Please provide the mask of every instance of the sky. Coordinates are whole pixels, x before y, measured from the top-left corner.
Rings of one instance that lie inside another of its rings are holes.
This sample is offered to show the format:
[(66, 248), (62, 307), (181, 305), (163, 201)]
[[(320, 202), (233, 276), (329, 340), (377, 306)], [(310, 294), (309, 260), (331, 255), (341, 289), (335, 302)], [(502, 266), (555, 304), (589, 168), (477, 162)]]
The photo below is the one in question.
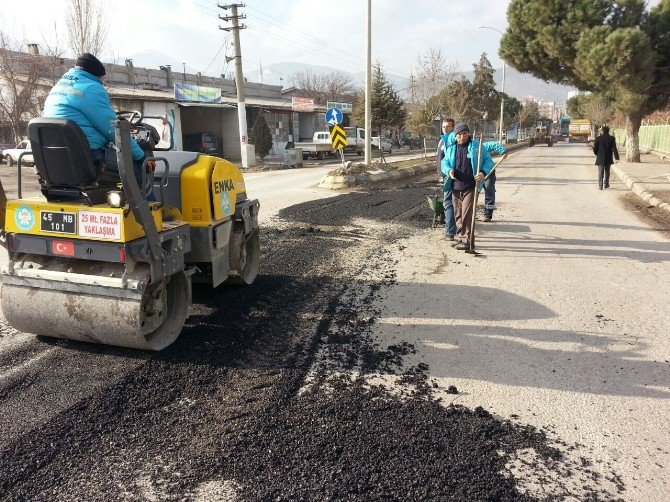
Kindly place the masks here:
[[(449, 64), (457, 64), (460, 71), (469, 71), (484, 51), (495, 68), (503, 67), (497, 54), (501, 35), (493, 30), (476, 28), (482, 24), (504, 31), (507, 25), (506, 12), (509, 0), (379, 0), (372, 0), (372, 58), (381, 62), (388, 73), (407, 77), (416, 65), (417, 56), (432, 48), (440, 48)], [(283, 62), (296, 62), (327, 66), (355, 73), (365, 69), (366, 0), (244, 0), (245, 7), (239, 10), (248, 17), (242, 21), (248, 28), (240, 32), (244, 71)], [(190, 69), (212, 75), (235, 71), (231, 63), (226, 66), (225, 55), (233, 55), (232, 36), (218, 27), (230, 25), (217, 17), (231, 12), (216, 7), (218, 2), (207, 0), (107, 0), (110, 25), (103, 62), (122, 61), (144, 51), (158, 51), (170, 56), (174, 61), (185, 62)], [(69, 57), (64, 19), (67, 0), (28, 0), (29, 7), (14, 0), (0, 0), (0, 29), (16, 39), (61, 47)], [(144, 66), (140, 57), (134, 61), (136, 66)]]

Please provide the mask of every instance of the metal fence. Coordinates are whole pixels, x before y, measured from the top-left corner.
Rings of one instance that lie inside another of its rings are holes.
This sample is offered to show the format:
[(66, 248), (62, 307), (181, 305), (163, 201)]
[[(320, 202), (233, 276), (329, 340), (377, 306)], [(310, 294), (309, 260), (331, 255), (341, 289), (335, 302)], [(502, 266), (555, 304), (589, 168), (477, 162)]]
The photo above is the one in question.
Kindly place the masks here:
[[(644, 125), (640, 127), (639, 136), (639, 140), (640, 148), (646, 150), (651, 150), (662, 153), (670, 154), (670, 125)], [(620, 145), (625, 145), (626, 137), (626, 129), (618, 129), (613, 131)]]

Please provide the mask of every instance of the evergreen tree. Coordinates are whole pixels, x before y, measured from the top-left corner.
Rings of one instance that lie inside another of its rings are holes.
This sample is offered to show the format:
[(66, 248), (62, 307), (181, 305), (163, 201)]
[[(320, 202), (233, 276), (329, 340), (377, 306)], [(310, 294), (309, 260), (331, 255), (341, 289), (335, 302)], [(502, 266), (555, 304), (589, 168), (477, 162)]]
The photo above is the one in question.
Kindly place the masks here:
[(648, 12), (644, 0), (512, 0), (508, 8), (508, 28), (501, 42), (501, 57), (519, 71), (530, 73), (545, 80), (574, 85), (581, 89), (597, 92), (612, 100), (615, 107), (626, 116), (628, 137), (626, 157), (628, 161), (640, 162), (638, 134), (642, 119), (645, 115), (670, 105), (670, 0), (662, 0)]
[(253, 126), (250, 137), (251, 142), (255, 147), (255, 151), (260, 157), (262, 161), (269, 153), (272, 147), (272, 136), (268, 125), (263, 115), (260, 113)]
[(478, 63), (473, 64), (474, 72), (472, 87), (472, 102), (476, 112), (473, 118), (473, 123), (469, 126), (479, 131), (483, 130), (485, 121), (482, 117), (485, 113), (489, 120), (493, 121), (499, 119), (500, 111), (500, 102), (501, 96), (496, 90), (493, 76), (494, 72), (493, 68), (485, 53), (483, 53)]
[(499, 96), (504, 96), (503, 123), (504, 127), (508, 128), (514, 123), (518, 123), (523, 106), (520, 101), (513, 97), (505, 94), (499, 94)]
[[(381, 132), (384, 127), (401, 127), (405, 122), (407, 115), (404, 103), (395, 90), (393, 85), (386, 76), (380, 63), (376, 63), (373, 68), (371, 93), (372, 128)], [(365, 120), (365, 97), (362, 91), (358, 97), (352, 116), (353, 120), (358, 124), (364, 124)]]

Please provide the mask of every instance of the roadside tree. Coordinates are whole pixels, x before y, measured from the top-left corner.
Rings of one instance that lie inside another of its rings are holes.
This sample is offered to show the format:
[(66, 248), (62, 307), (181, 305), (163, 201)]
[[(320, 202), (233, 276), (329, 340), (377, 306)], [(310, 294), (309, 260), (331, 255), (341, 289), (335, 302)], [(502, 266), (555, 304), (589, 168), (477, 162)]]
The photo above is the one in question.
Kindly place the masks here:
[(503, 115), (503, 127), (508, 128), (515, 123), (519, 123), (520, 119), (520, 114), (523, 108), (522, 104), (519, 100), (514, 97), (499, 93), (499, 96), (504, 96)]
[(566, 102), (566, 109), (569, 116), (574, 119), (580, 119), (584, 118), (583, 105), (588, 96), (580, 94), (570, 97)]
[(533, 102), (529, 102), (523, 105), (519, 113), (519, 125), (523, 128), (527, 128), (534, 127), (536, 123), (540, 118), (540, 115), (537, 103)]
[(463, 77), (452, 82), (442, 89), (438, 95), (433, 99), (435, 102), (434, 107), (439, 110), (440, 115), (453, 117), (456, 122), (471, 122), (475, 117), (473, 98), (474, 96), (473, 85), (469, 80)]
[(260, 114), (254, 124), (250, 136), (251, 143), (254, 145), (256, 154), (259, 155), (262, 161), (268, 154), (272, 147), (272, 135), (266, 120), (262, 114)]
[(582, 104), (583, 115), (592, 123), (592, 133), (595, 137), (597, 126), (607, 125), (614, 119), (615, 113), (610, 100), (603, 96), (596, 94), (589, 94)]
[(88, 52), (98, 56), (102, 53), (109, 28), (109, 22), (106, 9), (103, 3), (97, 0), (68, 0), (65, 21), (67, 30), (69, 47), (74, 57), (84, 52)]
[(327, 101), (331, 100), (336, 101), (346, 101), (352, 99), (356, 92), (351, 76), (341, 71), (336, 71), (328, 73), (315, 73), (310, 70), (306, 70), (292, 74), (291, 81), (292, 85), (301, 90), (302, 97), (312, 98), (318, 105), (325, 105)]
[(9, 123), (13, 143), (19, 141), (26, 134), (26, 124), (30, 119), (40, 115), (47, 90), (41, 85), (41, 77), (49, 72), (47, 63), (51, 59), (26, 53), (23, 44), (0, 32), (0, 110)]
[(628, 137), (626, 159), (632, 162), (640, 162), (639, 141), (639, 130), (643, 116), (668, 106), (670, 100), (670, 0), (662, 0), (648, 11), (644, 0), (512, 0), (507, 11), (509, 26), (502, 39), (500, 53), (504, 60), (519, 71), (530, 73), (545, 80), (574, 85), (581, 89), (600, 93), (612, 100), (613, 106), (626, 116)]
[[(382, 65), (378, 61), (373, 68), (372, 77), (371, 96), (372, 128), (381, 132), (384, 127), (395, 128), (399, 128), (403, 126), (407, 117), (407, 112), (403, 101), (383, 71)], [(358, 97), (352, 114), (352, 118), (356, 124), (365, 124), (365, 96), (362, 91)]]
[[(458, 73), (458, 68), (456, 64), (448, 65), (440, 48), (430, 48), (423, 54), (418, 54), (415, 68), (410, 76), (409, 91), (409, 101), (408, 105), (410, 117), (408, 123), (412, 131), (423, 136), (434, 134), (434, 127), (433, 120), (442, 113), (439, 106), (439, 100), (435, 99), (448, 84), (454, 81)], [(424, 130), (426, 134), (419, 132)]]
[(473, 116), (471, 126), (480, 131), (483, 130), (486, 122), (499, 119), (500, 111), (500, 94), (496, 89), (496, 85), (493, 76), (494, 70), (488, 58), (486, 53), (483, 53), (478, 63), (473, 64), (474, 72), (472, 87), (472, 96), (471, 100), (475, 113)]

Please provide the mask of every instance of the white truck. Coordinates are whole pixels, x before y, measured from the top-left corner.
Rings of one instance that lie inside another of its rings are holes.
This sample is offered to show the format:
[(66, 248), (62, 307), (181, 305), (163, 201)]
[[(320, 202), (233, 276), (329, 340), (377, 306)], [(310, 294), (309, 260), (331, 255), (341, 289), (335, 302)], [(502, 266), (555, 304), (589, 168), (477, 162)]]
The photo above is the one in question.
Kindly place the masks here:
[[(2, 150), (2, 160), (7, 163), (8, 166), (12, 166), (18, 162), (18, 159), (21, 153), (26, 152), (26, 151), (31, 152), (30, 140), (23, 140), (14, 148)], [(27, 154), (22, 157), (22, 164), (33, 164), (34, 160), (32, 154)]]
[(311, 142), (296, 142), (294, 145), (295, 148), (300, 148), (304, 159), (311, 157), (315, 157), (320, 160), (325, 158), (327, 156), (334, 156), (336, 153), (333, 147), (329, 132), (327, 131), (316, 131)]
[(365, 144), (365, 129), (357, 126), (347, 127), (344, 128), (346, 135), (348, 146), (344, 148), (344, 152), (351, 152), (360, 155), (364, 154)]

